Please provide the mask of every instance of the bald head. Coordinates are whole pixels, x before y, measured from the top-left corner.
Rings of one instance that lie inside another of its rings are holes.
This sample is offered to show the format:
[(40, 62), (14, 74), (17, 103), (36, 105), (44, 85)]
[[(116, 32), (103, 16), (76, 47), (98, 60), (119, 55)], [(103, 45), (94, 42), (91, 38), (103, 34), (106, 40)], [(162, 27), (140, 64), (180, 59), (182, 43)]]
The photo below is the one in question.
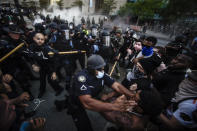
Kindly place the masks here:
[(43, 45), (45, 41), (45, 37), (44, 36), (42, 33), (36, 33), (33, 38), (33, 39), (38, 46), (39, 46)]

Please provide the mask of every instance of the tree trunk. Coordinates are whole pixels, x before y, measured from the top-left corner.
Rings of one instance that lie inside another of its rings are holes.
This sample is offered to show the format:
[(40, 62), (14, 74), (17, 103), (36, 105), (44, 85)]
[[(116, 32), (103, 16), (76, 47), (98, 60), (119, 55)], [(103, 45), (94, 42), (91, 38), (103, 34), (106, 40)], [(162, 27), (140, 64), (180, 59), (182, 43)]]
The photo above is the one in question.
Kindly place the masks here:
[(140, 20), (139, 16), (137, 19), (136, 26), (138, 26)]

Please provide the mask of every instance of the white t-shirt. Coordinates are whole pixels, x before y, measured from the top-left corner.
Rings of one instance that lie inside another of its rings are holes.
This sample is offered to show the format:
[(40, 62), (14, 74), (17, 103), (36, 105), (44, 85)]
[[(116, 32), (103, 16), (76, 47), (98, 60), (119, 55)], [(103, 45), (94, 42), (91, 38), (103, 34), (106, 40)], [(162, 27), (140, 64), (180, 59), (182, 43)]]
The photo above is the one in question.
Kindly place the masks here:
[(197, 122), (194, 121), (192, 117), (192, 112), (196, 110), (197, 108), (197, 101), (193, 99), (189, 99), (191, 100), (186, 100), (182, 102), (178, 105), (178, 109), (173, 113), (173, 116), (184, 126), (188, 128), (196, 128), (197, 126)]

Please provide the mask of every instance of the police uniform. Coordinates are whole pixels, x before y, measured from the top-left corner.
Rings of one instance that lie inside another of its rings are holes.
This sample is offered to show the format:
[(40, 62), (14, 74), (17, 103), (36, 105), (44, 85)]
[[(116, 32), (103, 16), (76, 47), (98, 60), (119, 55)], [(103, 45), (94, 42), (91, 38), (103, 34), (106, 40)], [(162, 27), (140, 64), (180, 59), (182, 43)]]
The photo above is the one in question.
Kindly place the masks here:
[(71, 114), (76, 126), (78, 130), (79, 131), (91, 131), (93, 130), (90, 124), (90, 121), (85, 110), (80, 101), (78, 97), (84, 95), (90, 95), (95, 98), (102, 90), (105, 84), (106, 85), (110, 87), (115, 81), (112, 78), (106, 74), (101, 78), (99, 79), (95, 76), (90, 73), (89, 72), (87, 69), (84, 69), (75, 76), (73, 86), (71, 90), (70, 91), (70, 101), (71, 105), (69, 107), (69, 113)]
[[(72, 43), (73, 41), (74, 49), (81, 51), (82, 50), (87, 50), (87, 42), (88, 44), (87, 39), (84, 33), (80, 32), (80, 34), (75, 35), (75, 38), (74, 36)], [(75, 57), (76, 61), (78, 59), (80, 64), (83, 70), (85, 67), (85, 54), (83, 54), (79, 53), (81, 54), (76, 54), (76, 59)], [(80, 36), (77, 36), (78, 35)]]
[[(59, 64), (57, 69), (57, 73), (60, 78), (64, 78), (63, 77), (61, 74), (61, 68), (63, 67), (66, 73), (65, 82), (66, 80), (66, 89), (69, 89), (70, 87), (70, 83), (72, 76), (73, 75), (75, 70), (76, 70), (76, 64), (75, 60), (73, 60), (74, 55), (70, 54), (68, 55), (64, 55), (58, 56), (58, 58)], [(62, 51), (72, 51), (73, 49), (73, 41), (71, 37), (69, 40), (66, 40), (65, 36), (63, 35), (59, 35), (61, 36), (57, 37), (57, 41), (54, 43), (53, 48), (61, 52)]]
[[(21, 48), (12, 55), (2, 62), (0, 63), (1, 69), (4, 75), (5, 74), (10, 74), (16, 79), (19, 84), (20, 82), (21, 88), (25, 91), (26, 91), (33, 97), (31, 94), (29, 87), (30, 87), (30, 83), (28, 81), (28, 77), (29, 69), (25, 60), (26, 60), (22, 51), (23, 51), (24, 48)], [(5, 36), (1, 38), (0, 39), (0, 58), (2, 57), (18, 46), (19, 44), (23, 42), (20, 38), (15, 40), (8, 35), (9, 36)], [(3, 30), (8, 33), (13, 33), (22, 35), (23, 31), (19, 29), (17, 25), (10, 25), (9, 27), (5, 27)]]
[(59, 84), (57, 80), (52, 80), (50, 77), (52, 73), (56, 71), (57, 67), (56, 68), (57, 58), (54, 56), (53, 58), (49, 57), (48, 53), (51, 52), (57, 52), (49, 46), (48, 45), (44, 45), (40, 46), (36, 45), (36, 43), (32, 43), (29, 47), (26, 52), (31, 60), (30, 62), (33, 66), (34, 63), (37, 63), (39, 65), (40, 69), (39, 73), (40, 75), (40, 92), (38, 97), (41, 98), (45, 91), (46, 87), (46, 78), (48, 74), (48, 81), (49, 83), (56, 92), (56, 95), (59, 95), (62, 91), (63, 90), (61, 86)]

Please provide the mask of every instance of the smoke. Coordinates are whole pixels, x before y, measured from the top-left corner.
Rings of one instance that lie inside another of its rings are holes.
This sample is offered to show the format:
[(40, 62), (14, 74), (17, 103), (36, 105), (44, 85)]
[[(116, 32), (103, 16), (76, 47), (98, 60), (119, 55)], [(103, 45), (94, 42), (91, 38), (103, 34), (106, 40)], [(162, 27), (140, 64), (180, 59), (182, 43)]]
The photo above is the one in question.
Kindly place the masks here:
[(128, 17), (124, 16), (126, 17), (117, 17), (113, 20), (108, 19), (108, 21), (104, 23), (103, 27), (109, 29), (110, 28), (111, 29), (115, 26), (121, 28), (123, 32), (126, 31), (127, 28), (131, 26), (130, 25), (129, 22)]
[(41, 11), (41, 14), (45, 16), (45, 18), (48, 14), (51, 19), (53, 19), (56, 15), (56, 17), (60, 16), (60, 19), (65, 20), (69, 21), (67, 22), (72, 22), (73, 20), (73, 16), (75, 20), (75, 23), (76, 25), (81, 23), (81, 19), (83, 16), (86, 22), (88, 15), (90, 20), (92, 23), (93, 16), (96, 23), (99, 23), (99, 18), (102, 19), (104, 19), (105, 16), (96, 14), (97, 15), (93, 14), (87, 15), (83, 14), (80, 8), (78, 7), (73, 7), (68, 9), (64, 9), (60, 10), (59, 6), (55, 3), (54, 4), (49, 6), (47, 10), (45, 10), (45, 9)]
[(83, 15), (79, 7), (73, 7), (69, 9), (66, 9), (60, 10), (59, 6), (55, 3), (52, 6), (51, 4), (47, 10), (42, 10), (41, 13), (42, 14), (45, 16), (49, 15), (49, 16), (52, 20), (55, 16), (57, 16), (55, 17), (60, 16), (60, 19), (65, 20), (69, 21), (67, 22), (72, 22), (73, 20), (73, 16), (75, 20), (75, 24), (79, 24), (81, 22), (81, 18)]
[(35, 24), (45, 22), (40, 18), (41, 17), (37, 15), (33, 23), (34, 26)]
[[(56, 16), (61, 18), (59, 19), (66, 20), (69, 22), (73, 22), (73, 17), (76, 25), (81, 23), (81, 19), (83, 16), (86, 22), (88, 15), (83, 14), (80, 8), (78, 7), (73, 7), (68, 9), (64, 9), (60, 10), (59, 6), (55, 3), (54, 4), (49, 6), (47, 10), (45, 10), (45, 9), (41, 11), (41, 14), (45, 16), (45, 18), (48, 14), (51, 19), (52, 19)], [(126, 28), (130, 26), (127, 21), (128, 21), (127, 18), (129, 17), (117, 17), (113, 20), (110, 20), (109, 17), (107, 21), (104, 21), (104, 28), (111, 29), (115, 26), (122, 28), (123, 31), (127, 29)], [(103, 20), (105, 19), (103, 18), (107, 16), (96, 14), (92, 14), (90, 15), (89, 16), (91, 23), (93, 18), (93, 16), (96, 23), (99, 23), (99, 18)], [(38, 16), (35, 20), (38, 24), (41, 20)]]

